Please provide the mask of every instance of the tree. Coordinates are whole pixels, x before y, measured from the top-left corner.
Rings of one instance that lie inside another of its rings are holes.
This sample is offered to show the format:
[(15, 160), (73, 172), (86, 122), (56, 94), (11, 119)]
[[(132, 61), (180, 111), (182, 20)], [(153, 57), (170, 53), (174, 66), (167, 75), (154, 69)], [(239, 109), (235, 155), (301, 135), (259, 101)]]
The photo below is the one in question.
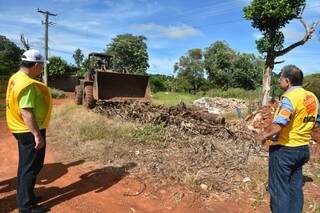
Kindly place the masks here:
[(49, 62), (48, 66), (49, 76), (61, 76), (65, 74), (68, 68), (68, 65), (66, 61), (60, 57), (59, 57), (54, 56), (49, 58)]
[(233, 65), (234, 69), (231, 74), (231, 77), (230, 84), (232, 87), (241, 88), (248, 90), (252, 90), (256, 89), (257, 86), (261, 85), (262, 74), (263, 72), (263, 67), (264, 63), (263, 63), (262, 59), (257, 58), (252, 54), (247, 54), (243, 53), (245, 54), (238, 54), (235, 61)]
[(278, 97), (279, 97), (283, 94), (283, 90), (279, 87), (279, 83), (280, 73), (276, 74), (278, 73), (272, 72), (271, 77), (271, 82), (270, 95), (272, 99), (273, 100), (274, 100)]
[(30, 45), (29, 41), (28, 40), (24, 35), (25, 34), (20, 34), (20, 40), (25, 50), (29, 50), (31, 46)]
[[(263, 37), (256, 41), (257, 48), (261, 54), (265, 54), (265, 64), (263, 76), (263, 95), (262, 104), (266, 106), (270, 90), (271, 74), (275, 64), (280, 63), (275, 61), (276, 58), (284, 55), (295, 48), (306, 43), (312, 36), (319, 22), (315, 22), (309, 27), (301, 16), (304, 10), (306, 4), (306, 0), (252, 0), (251, 4), (243, 8), (245, 18), (252, 21), (252, 26), (262, 32)], [(284, 41), (284, 36), (281, 30), (284, 27), (293, 19), (299, 19), (305, 29), (305, 35), (301, 40), (286, 47), (283, 47)]]
[(309, 75), (304, 78), (304, 83), (303, 87), (308, 90), (312, 92), (319, 98), (320, 98), (320, 89), (319, 84), (320, 86), (320, 74), (311, 74), (313, 75)]
[(123, 34), (115, 37), (109, 45), (107, 45), (106, 53), (114, 56), (113, 64), (116, 71), (119, 72), (125, 73), (142, 74), (146, 74), (147, 69), (149, 68), (148, 59), (148, 54), (147, 50), (146, 37), (142, 36), (135, 36), (131, 34)]
[(159, 74), (154, 74), (156, 75), (150, 75), (151, 90), (155, 93), (161, 91), (172, 91), (174, 88), (173, 89), (174, 77), (172, 76), (163, 75)]
[(21, 60), (21, 56), (23, 52), (17, 45), (5, 37), (0, 35), (0, 75), (10, 75), (11, 73), (16, 72), (19, 68)]
[(202, 49), (196, 48), (194, 49), (189, 50), (185, 56), (180, 57), (179, 62), (175, 64), (174, 69), (175, 72), (177, 72), (177, 78), (179, 83), (187, 90), (189, 90), (198, 91), (204, 81), (204, 75), (203, 56)]
[(84, 77), (86, 72), (89, 70), (89, 58), (84, 58), (81, 64), (80, 65), (80, 69), (79, 67), (76, 73), (77, 76), (80, 77)]
[(76, 49), (73, 55), (74, 61), (75, 59), (75, 64), (76, 64), (78, 69), (80, 69), (82, 63), (84, 58), (84, 54), (82, 53), (81, 49), (77, 48), (79, 49)]
[(206, 71), (208, 75), (208, 79), (216, 86), (218, 87), (222, 87), (226, 89), (230, 86), (231, 76), (232, 71), (233, 73), (233, 68), (234, 60), (235, 62), (237, 56), (235, 51), (229, 47), (227, 43), (223, 41), (218, 41), (212, 44), (211, 44), (209, 48), (206, 48), (204, 55), (204, 66)]

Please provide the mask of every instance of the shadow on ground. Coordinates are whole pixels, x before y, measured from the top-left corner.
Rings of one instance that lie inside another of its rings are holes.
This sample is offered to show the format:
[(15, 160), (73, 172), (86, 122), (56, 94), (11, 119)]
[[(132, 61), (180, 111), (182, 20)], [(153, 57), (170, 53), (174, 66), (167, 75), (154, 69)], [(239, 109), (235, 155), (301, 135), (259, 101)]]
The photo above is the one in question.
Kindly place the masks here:
[[(118, 182), (129, 174), (129, 170), (135, 167), (136, 163), (128, 163), (120, 167), (115, 167), (111, 166), (98, 169), (83, 174), (78, 178), (81, 179), (67, 186), (61, 188), (59, 187), (48, 187), (42, 186), (36, 189), (36, 194), (42, 196), (42, 204), (49, 209), (59, 204), (81, 195), (83, 195), (93, 191), (97, 193), (102, 192)], [(48, 184), (63, 176), (68, 172), (68, 168), (82, 163), (84, 161), (77, 161), (66, 165), (61, 163), (47, 164), (44, 166), (43, 170), (39, 176), (37, 183), (41, 185)], [(14, 194), (0, 199), (0, 212), (9, 212), (16, 209), (16, 194)], [(14, 191), (16, 186), (16, 178), (17, 177), (0, 182), (0, 195), (7, 192)]]

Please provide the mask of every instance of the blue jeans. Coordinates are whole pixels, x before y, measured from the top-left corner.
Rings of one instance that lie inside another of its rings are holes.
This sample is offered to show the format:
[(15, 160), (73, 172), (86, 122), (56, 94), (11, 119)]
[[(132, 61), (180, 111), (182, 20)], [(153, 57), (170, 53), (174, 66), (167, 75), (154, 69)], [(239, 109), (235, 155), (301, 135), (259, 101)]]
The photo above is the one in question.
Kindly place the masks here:
[(279, 145), (274, 146), (270, 146), (269, 155), (269, 191), (271, 199), (270, 204), (271, 211), (274, 213), (301, 213), (303, 209), (304, 198), (303, 195), (303, 179), (302, 168), (305, 163), (309, 160), (309, 146), (291, 147), (287, 147)]

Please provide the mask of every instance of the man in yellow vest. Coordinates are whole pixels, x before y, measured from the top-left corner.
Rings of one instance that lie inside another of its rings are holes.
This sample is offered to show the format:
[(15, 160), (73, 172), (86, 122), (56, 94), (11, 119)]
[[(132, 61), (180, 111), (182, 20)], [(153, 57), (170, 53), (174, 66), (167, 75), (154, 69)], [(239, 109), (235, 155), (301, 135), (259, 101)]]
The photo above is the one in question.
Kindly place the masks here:
[(39, 51), (31, 49), (26, 51), (22, 56), (22, 61), (20, 70), (13, 75), (9, 79), (6, 97), (6, 114), (7, 124), (10, 130), (18, 141), (19, 156), (19, 160), (17, 178), (17, 205), (20, 212), (45, 212), (44, 208), (36, 203), (41, 199), (35, 195), (34, 190), (36, 178), (43, 166), (45, 156), (46, 140), (46, 129), (48, 126), (51, 114), (52, 104), (51, 95), (46, 85), (35, 79), (43, 72), (43, 66), (46, 61)]
[(303, 82), (303, 73), (297, 66), (289, 65), (282, 68), (279, 81), (280, 87), (284, 91), (278, 109), (275, 114), (272, 125), (269, 130), (258, 136), (258, 140), (263, 144), (269, 139), (270, 144), (269, 153), (269, 181), (270, 205), (272, 213), (301, 213), (303, 209), (304, 198), (303, 197), (303, 180), (302, 167), (309, 159), (309, 145), (313, 128), (320, 122), (319, 109), (319, 102), (316, 96), (311, 92), (307, 91), (301, 87)]

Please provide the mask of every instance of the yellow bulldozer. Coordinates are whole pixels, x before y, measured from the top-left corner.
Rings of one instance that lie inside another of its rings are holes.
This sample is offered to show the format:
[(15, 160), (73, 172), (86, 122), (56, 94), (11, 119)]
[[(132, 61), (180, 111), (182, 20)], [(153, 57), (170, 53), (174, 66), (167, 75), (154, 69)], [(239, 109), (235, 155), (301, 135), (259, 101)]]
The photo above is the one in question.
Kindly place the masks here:
[(88, 108), (94, 108), (96, 101), (102, 100), (111, 101), (118, 100), (137, 99), (142, 100), (149, 101), (151, 96), (151, 92), (149, 82), (149, 76), (145, 75), (140, 75), (123, 73), (115, 72), (112, 64), (113, 58), (112, 56), (104, 53), (89, 53), (89, 65), (86, 71), (84, 78), (80, 79), (78, 84), (75, 88), (75, 101), (77, 105), (83, 105)]

